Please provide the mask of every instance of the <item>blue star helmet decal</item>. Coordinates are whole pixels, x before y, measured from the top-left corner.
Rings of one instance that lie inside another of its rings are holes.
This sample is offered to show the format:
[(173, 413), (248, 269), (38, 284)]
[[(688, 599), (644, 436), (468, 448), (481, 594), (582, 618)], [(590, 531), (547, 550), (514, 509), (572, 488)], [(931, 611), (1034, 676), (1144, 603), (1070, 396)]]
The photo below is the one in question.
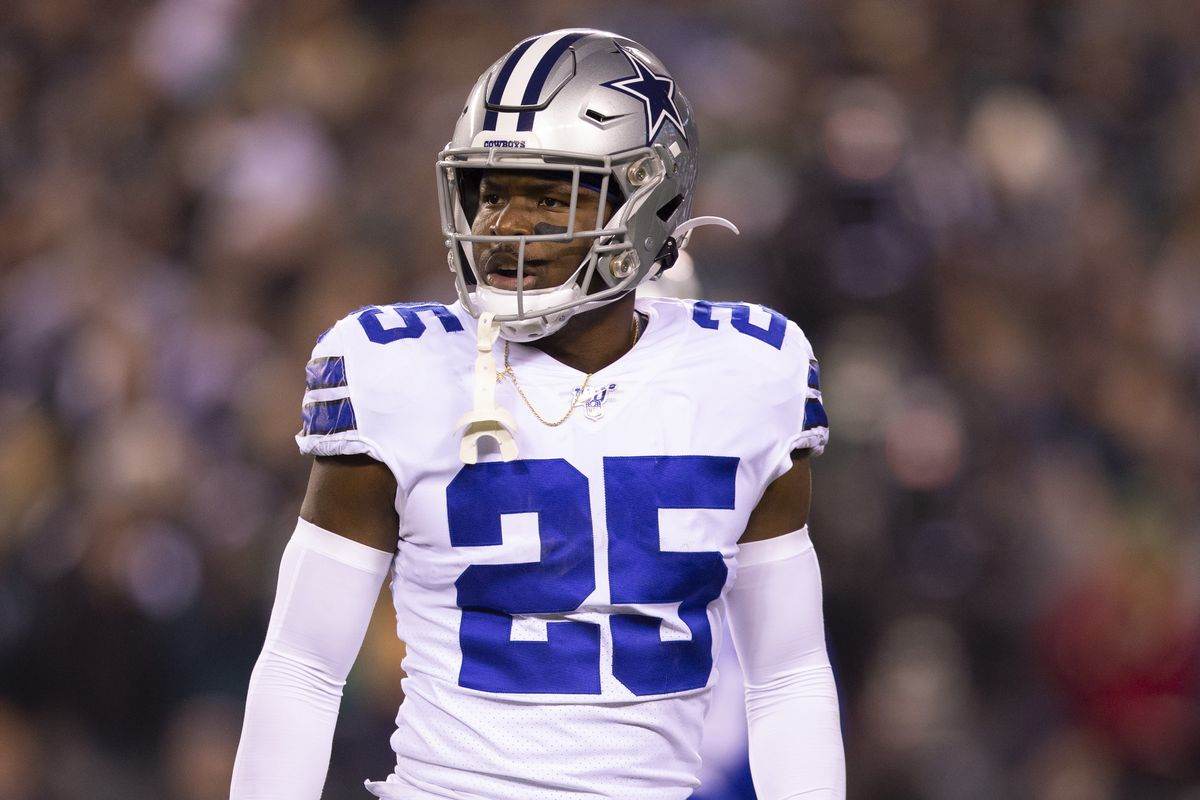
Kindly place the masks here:
[(647, 143), (652, 142), (666, 120), (671, 120), (686, 143), (686, 136), (680, 113), (674, 101), (675, 84), (672, 79), (664, 75), (658, 75), (635, 55), (618, 44), (617, 48), (626, 56), (636, 73), (626, 78), (605, 82), (601, 85), (625, 94), (641, 101), (646, 112)]

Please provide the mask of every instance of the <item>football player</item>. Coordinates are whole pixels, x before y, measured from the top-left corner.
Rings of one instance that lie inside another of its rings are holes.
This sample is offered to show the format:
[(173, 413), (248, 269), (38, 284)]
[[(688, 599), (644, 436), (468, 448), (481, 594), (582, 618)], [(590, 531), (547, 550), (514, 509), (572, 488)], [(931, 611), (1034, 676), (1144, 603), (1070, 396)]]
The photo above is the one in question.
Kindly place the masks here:
[(390, 572), (399, 633), (406, 643), (404, 696), (393, 741), (395, 772), (366, 786), (376, 797), (406, 800), (441, 798), (676, 800), (696, 789), (701, 725), (715, 680), (716, 634), (727, 620), (744, 669), (752, 771), (760, 800), (843, 798), (844, 768), (836, 688), (826, 653), (819, 572), (806, 524), (810, 497), (809, 456), (822, 452), (828, 433), (814, 353), (798, 326), (761, 305), (635, 298), (635, 287), (671, 267), (696, 224), (725, 220), (689, 218), (697, 169), (697, 133), (690, 105), (658, 58), (633, 40), (596, 30), (561, 30), (522, 41), (479, 77), (436, 168), (444, 235), (459, 302), (371, 306), (352, 313), (320, 337), (308, 366), (299, 447), (316, 457), (295, 532), (284, 551), (266, 643), (252, 675), (232, 786), (233, 800), (315, 800), (322, 792), (343, 683), (359, 649), (380, 585)]

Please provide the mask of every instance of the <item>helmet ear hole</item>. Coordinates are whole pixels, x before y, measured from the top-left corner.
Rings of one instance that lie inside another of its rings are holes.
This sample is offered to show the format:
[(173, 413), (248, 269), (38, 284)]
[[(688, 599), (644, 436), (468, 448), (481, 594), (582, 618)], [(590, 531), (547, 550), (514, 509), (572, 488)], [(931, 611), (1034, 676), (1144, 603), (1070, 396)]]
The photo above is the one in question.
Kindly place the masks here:
[(683, 202), (684, 198), (682, 194), (677, 194), (665, 204), (659, 208), (656, 214), (664, 223), (668, 222), (675, 212)]

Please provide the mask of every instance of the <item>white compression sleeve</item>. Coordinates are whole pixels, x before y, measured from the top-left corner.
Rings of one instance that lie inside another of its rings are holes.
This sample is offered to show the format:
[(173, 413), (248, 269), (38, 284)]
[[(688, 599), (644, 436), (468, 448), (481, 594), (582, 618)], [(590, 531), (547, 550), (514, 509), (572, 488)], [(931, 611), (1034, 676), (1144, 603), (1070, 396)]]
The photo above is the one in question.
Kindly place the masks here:
[(737, 576), (728, 596), (730, 630), (744, 674), (752, 778), (759, 800), (842, 800), (845, 796), (845, 768), (836, 687), (826, 651), (819, 566), (806, 527), (775, 538), (743, 544), (739, 549)]
[(251, 675), (242, 734), (233, 771), (230, 800), (318, 800), (323, 789), (344, 682), (360, 648), (383, 581), (391, 564), (391, 555), (333, 533), (301, 519), (281, 558), (277, 591), (265, 643)]

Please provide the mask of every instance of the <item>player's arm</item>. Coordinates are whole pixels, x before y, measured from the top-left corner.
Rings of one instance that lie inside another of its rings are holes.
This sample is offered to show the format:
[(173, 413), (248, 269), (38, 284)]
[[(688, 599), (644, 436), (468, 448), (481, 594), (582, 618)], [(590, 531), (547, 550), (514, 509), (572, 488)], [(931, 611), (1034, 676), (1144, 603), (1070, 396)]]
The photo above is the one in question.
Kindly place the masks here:
[(770, 485), (752, 513), (739, 547), (737, 578), (728, 595), (729, 624), (744, 674), (752, 778), (760, 800), (840, 800), (845, 797), (845, 770), (836, 687), (826, 651), (819, 566), (806, 527), (812, 488), (808, 451), (794, 451), (792, 467)]
[(392, 554), (396, 547), (399, 521), (395, 508), (396, 482), (390, 468), (367, 455), (315, 457), (300, 514), (301, 518), (313, 524), (371, 548)]
[(398, 522), (395, 507), (396, 483), (389, 468), (365, 455), (316, 457), (296, 529), (282, 556), (277, 592), (264, 647), (251, 675), (243, 728), (232, 779), (231, 800), (317, 800), (322, 794), (344, 681), (361, 646), (382, 582), (386, 577), (397, 538)]

